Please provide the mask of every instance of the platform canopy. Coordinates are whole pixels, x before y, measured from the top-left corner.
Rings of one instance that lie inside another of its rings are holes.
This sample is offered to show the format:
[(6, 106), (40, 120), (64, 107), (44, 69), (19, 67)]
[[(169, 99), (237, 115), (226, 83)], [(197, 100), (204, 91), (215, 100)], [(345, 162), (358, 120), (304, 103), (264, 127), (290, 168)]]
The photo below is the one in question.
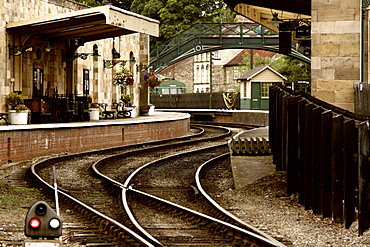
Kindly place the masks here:
[(244, 16), (254, 21), (270, 28), (276, 31), (278, 29), (267, 23), (272, 20), (272, 13), (277, 13), (280, 19), (307, 19), (311, 18), (311, 0), (250, 0), (223, 0), (231, 9)]
[(73, 37), (82, 37), (85, 42), (97, 40), (119, 36), (134, 33), (142, 33), (157, 37), (159, 34), (159, 21), (131, 12), (119, 8), (111, 5), (98, 7), (81, 10), (59, 14), (11, 23), (6, 24), (7, 31), (13, 31), (13, 34), (22, 36), (20, 42), (24, 42), (30, 35), (41, 35), (45, 38), (50, 39), (67, 39)]

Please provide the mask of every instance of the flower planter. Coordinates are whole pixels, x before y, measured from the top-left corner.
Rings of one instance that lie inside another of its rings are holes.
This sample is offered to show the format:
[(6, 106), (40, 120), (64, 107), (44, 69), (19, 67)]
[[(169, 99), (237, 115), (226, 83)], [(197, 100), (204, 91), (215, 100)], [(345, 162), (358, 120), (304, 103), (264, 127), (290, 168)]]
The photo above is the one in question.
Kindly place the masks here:
[(99, 108), (90, 108), (89, 111), (90, 117), (90, 121), (94, 121), (99, 120), (100, 110)]
[(9, 110), (9, 120), (10, 124), (15, 125), (27, 124), (28, 123), (28, 119), (29, 111), (27, 110), (18, 111), (18, 112), (15, 110)]
[(150, 106), (148, 114), (150, 115), (148, 116), (154, 115), (155, 106)]
[(137, 117), (136, 107), (125, 107), (126, 110), (131, 110), (131, 117), (133, 118)]
[(140, 115), (143, 116), (149, 116), (149, 106), (142, 106), (144, 107), (140, 107)]

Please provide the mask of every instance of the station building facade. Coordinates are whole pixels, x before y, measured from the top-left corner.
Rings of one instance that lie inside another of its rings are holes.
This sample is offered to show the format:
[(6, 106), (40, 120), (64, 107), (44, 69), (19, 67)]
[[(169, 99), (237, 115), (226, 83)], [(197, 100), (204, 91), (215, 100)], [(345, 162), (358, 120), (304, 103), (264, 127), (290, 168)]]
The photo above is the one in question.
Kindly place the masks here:
[[(20, 92), (26, 100), (41, 97), (54, 97), (58, 95), (91, 95), (94, 102), (111, 104), (119, 101), (122, 92), (129, 93), (133, 96), (133, 103), (138, 106), (148, 104), (148, 89), (143, 82), (143, 75), (149, 61), (149, 36), (158, 36), (159, 30), (159, 22), (155, 20), (109, 5), (91, 8), (83, 4), (68, 0), (34, 0), (30, 1), (14, 0), (7, 0), (0, 7), (1, 20), (0, 25), (0, 112), (6, 112), (8, 108), (4, 98), (11, 92)], [(124, 89), (119, 85), (112, 84), (114, 73), (123, 67), (130, 70), (134, 77), (135, 83), (131, 87)]]

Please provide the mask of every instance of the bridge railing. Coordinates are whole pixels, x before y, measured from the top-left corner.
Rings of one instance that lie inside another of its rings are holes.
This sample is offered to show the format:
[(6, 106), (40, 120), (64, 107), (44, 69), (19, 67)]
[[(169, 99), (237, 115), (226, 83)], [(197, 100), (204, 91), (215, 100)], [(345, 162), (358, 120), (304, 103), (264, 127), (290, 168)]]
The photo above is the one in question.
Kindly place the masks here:
[(358, 115), (319, 100), (308, 94), (295, 92), (280, 85), (270, 87), (269, 138), (274, 162), (278, 170), (287, 171), (287, 194), (298, 196), (299, 203), (305, 206), (305, 210), (312, 210), (315, 214), (332, 218), (335, 223), (343, 223), (345, 228), (349, 228), (354, 221), (358, 220), (358, 230), (360, 235), (370, 228), (370, 165), (369, 124), (370, 116)]
[(152, 50), (150, 56), (152, 58), (157, 57), (167, 52), (171, 49), (189, 41), (195, 38), (208, 37), (212, 37), (216, 36), (221, 39), (224, 37), (262, 37), (266, 36), (277, 37), (279, 34), (259, 24), (251, 23), (198, 23), (185, 31), (177, 35), (173, 38)]

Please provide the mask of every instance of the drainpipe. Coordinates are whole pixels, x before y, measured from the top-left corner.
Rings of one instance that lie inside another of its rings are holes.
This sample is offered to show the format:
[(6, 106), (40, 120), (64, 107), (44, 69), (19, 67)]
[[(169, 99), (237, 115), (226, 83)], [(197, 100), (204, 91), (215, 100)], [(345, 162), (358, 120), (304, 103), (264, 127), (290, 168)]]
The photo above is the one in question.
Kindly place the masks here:
[(365, 45), (367, 40), (366, 36), (367, 32), (367, 28), (368, 26), (366, 22), (367, 18), (367, 11), (369, 11), (368, 6), (369, 8), (370, 2), (370, 0), (362, 0), (361, 20), (361, 40), (360, 53), (361, 51), (360, 58), (360, 82), (365, 82), (365, 79), (367, 71), (365, 67), (365, 57), (367, 57), (367, 55), (365, 55), (366, 50), (367, 50)]

